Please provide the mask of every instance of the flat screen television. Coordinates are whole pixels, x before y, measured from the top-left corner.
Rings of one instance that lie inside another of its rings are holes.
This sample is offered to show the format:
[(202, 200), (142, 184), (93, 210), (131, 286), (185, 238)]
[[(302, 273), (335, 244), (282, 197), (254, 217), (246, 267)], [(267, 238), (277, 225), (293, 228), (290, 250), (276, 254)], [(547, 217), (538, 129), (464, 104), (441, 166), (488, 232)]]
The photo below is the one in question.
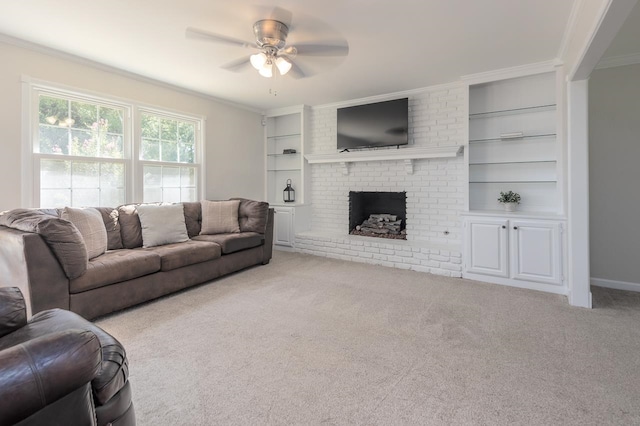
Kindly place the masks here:
[(394, 100), (342, 108), (337, 109), (337, 146), (338, 150), (404, 145), (408, 144), (408, 98)]

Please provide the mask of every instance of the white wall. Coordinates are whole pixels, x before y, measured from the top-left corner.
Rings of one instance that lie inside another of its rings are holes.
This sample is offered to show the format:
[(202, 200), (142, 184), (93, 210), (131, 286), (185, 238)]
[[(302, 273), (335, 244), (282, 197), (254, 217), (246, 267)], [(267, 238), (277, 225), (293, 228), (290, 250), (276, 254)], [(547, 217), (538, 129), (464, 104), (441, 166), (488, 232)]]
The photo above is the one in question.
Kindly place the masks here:
[(2, 134), (0, 141), (0, 211), (21, 206), (21, 160), (22, 138), (21, 134), (22, 88), (21, 83), (23, 76), (65, 85), (80, 90), (136, 101), (145, 104), (198, 115), (206, 116), (206, 197), (210, 199), (222, 199), (234, 196), (262, 199), (264, 195), (263, 131), (260, 114), (205, 97), (191, 94), (158, 84), (96, 67), (56, 55), (51, 55), (32, 49), (0, 41), (0, 56), (2, 63), (0, 70), (0, 127)]
[(589, 82), (589, 153), (591, 264), (591, 274), (593, 278), (631, 283), (640, 283), (640, 270), (638, 266), (640, 247), (640, 164), (640, 64), (594, 71)]

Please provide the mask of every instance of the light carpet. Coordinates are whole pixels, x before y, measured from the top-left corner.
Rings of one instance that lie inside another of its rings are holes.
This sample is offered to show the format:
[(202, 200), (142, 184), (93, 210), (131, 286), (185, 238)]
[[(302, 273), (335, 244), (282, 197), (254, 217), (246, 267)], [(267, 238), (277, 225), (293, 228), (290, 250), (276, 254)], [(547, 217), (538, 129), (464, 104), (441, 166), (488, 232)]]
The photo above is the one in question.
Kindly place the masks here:
[(526, 290), (286, 252), (276, 251), (272, 262), (101, 319), (96, 323), (122, 341), (128, 353), (133, 396), (139, 425), (364, 424), (368, 425), (433, 424), (640, 424), (640, 294), (593, 288), (596, 310), (569, 307), (565, 297)]

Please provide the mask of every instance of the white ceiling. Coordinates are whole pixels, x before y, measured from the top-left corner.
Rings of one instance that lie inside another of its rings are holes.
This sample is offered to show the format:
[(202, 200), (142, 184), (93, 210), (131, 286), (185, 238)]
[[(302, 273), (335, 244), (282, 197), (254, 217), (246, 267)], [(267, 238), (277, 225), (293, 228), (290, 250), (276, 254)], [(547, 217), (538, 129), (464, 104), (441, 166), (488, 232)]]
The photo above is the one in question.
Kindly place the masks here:
[[(554, 59), (560, 47), (574, 0), (326, 0), (322, 1), (284, 0), (280, 1), (236, 0), (113, 0), (106, 2), (79, 0), (11, 0), (3, 2), (0, 18), (0, 33), (29, 41), (178, 86), (234, 102), (262, 109), (300, 104), (317, 105), (419, 88), (454, 81), (463, 75)], [(252, 23), (269, 16), (276, 5), (293, 13), (288, 44), (307, 42), (327, 42), (343, 39), (349, 43), (349, 54), (344, 59), (316, 58), (301, 63), (313, 76), (297, 80), (287, 76), (274, 80), (261, 77), (251, 67), (237, 74), (219, 67), (252, 52), (245, 49), (185, 38), (185, 28), (191, 26), (253, 42)]]

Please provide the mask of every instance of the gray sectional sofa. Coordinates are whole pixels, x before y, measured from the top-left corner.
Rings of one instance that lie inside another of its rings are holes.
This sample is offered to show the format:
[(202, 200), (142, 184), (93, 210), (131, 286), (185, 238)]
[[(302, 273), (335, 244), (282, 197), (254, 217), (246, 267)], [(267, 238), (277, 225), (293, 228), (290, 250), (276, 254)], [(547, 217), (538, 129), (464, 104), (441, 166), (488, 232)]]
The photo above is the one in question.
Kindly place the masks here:
[(239, 199), (238, 219), (240, 232), (201, 235), (202, 211), (200, 202), (183, 203), (188, 241), (147, 248), (143, 248), (141, 225), (134, 204), (111, 208), (95, 208), (101, 213), (107, 232), (107, 252), (88, 261), (80, 255), (87, 252), (74, 224), (59, 217), (62, 211), (54, 209), (17, 209), (0, 214), (0, 287), (17, 286), (23, 291), (31, 315), (50, 308), (64, 308), (90, 319), (147, 301), (254, 265), (267, 264), (272, 257), (273, 231), (273, 211), (267, 203), (243, 199)]

